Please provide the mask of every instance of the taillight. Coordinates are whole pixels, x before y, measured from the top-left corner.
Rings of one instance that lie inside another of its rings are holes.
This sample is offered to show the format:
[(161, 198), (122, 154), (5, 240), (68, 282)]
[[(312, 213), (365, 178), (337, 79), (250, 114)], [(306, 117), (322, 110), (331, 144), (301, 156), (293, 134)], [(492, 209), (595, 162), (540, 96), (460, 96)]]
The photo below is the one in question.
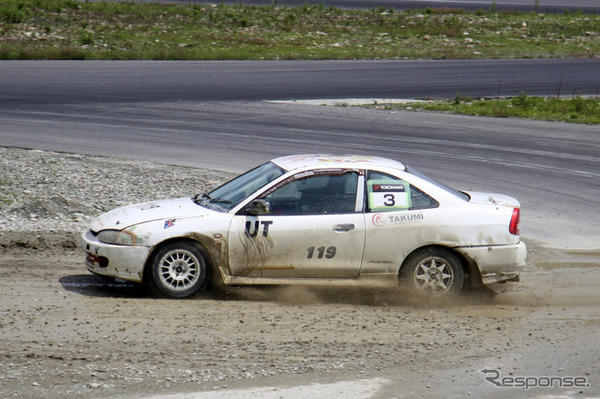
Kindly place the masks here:
[(520, 213), (520, 208), (514, 208), (510, 222), (509, 226), (509, 230), (510, 234), (517, 235), (519, 235), (519, 231)]

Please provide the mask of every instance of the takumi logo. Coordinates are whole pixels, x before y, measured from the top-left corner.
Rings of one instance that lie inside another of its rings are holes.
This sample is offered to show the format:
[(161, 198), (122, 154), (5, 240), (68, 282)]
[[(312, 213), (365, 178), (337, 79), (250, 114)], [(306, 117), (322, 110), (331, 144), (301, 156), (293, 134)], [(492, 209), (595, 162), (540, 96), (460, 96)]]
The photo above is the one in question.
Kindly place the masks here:
[(382, 214), (378, 213), (377, 213), (373, 215), (372, 220), (373, 224), (377, 227), (383, 227), (385, 224), (386, 223), (385, 218)]
[(382, 227), (389, 223), (400, 223), (419, 222), (425, 219), (423, 213), (406, 213), (400, 214), (386, 215), (379, 213), (375, 213), (372, 217), (372, 223), (377, 227)]

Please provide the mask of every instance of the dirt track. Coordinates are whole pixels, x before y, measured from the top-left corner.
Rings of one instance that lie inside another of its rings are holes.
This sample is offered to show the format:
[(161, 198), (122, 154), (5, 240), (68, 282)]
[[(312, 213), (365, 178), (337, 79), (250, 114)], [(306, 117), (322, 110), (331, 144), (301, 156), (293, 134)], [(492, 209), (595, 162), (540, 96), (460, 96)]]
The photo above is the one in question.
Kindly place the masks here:
[[(471, 295), (457, 303), (440, 306), (423, 306), (405, 301), (397, 292), (375, 293), (371, 291), (319, 291), (299, 288), (243, 289), (227, 292), (212, 292), (193, 300), (159, 300), (150, 298), (143, 290), (129, 284), (110, 281), (86, 273), (81, 252), (68, 246), (75, 236), (54, 231), (37, 238), (21, 237), (21, 244), (4, 248), (0, 254), (0, 398), (143, 397), (151, 394), (201, 391), (269, 384), (305, 384), (381, 376), (393, 381), (375, 396), (387, 397), (444, 395), (441, 378), (454, 380), (452, 391), (461, 396), (473, 392), (489, 396), (507, 394), (484, 380), (479, 369), (498, 368), (504, 375), (585, 376), (592, 387), (581, 390), (539, 389), (540, 393), (572, 394), (581, 397), (600, 393), (600, 295), (597, 288), (600, 278), (599, 256), (595, 253), (561, 253), (541, 249), (530, 243), (530, 261), (522, 281), (496, 287), (501, 290), (497, 296)], [(576, 264), (574, 269), (560, 260), (560, 256)], [(531, 394), (513, 388), (509, 393)]]
[[(600, 396), (600, 252), (549, 250), (528, 240), (529, 260), (520, 282), (496, 286), (497, 296), (475, 293), (451, 304), (425, 306), (407, 300), (398, 292), (264, 288), (247, 288), (225, 292), (214, 291), (193, 300), (156, 300), (134, 285), (93, 276), (84, 267), (83, 251), (77, 248), (79, 233), (93, 216), (108, 208), (149, 199), (191, 195), (229, 177), (222, 173), (125, 160), (0, 148), (0, 398), (141, 398), (163, 393), (210, 391), (222, 395), (229, 389), (257, 386), (290, 386), (370, 379), (384, 382), (371, 393), (373, 398), (428, 397), (490, 397), (556, 395), (579, 397)], [(582, 389), (562, 388), (530, 390), (498, 388), (483, 378), (482, 369), (496, 369), (504, 376), (582, 376), (592, 386)], [(348, 397), (328, 394), (329, 399)]]

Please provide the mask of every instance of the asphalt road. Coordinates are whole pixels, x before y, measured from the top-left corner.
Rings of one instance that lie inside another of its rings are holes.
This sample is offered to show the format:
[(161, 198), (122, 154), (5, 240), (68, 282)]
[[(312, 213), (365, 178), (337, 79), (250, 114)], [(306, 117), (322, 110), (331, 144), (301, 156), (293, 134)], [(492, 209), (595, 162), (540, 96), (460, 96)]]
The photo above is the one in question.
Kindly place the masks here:
[[(515, 196), (522, 202), (522, 237), (532, 245), (535, 240), (559, 247), (598, 248), (600, 237), (597, 212), (600, 207), (600, 127), (510, 119), (469, 117), (458, 115), (381, 111), (343, 107), (328, 107), (261, 101), (266, 99), (441, 96), (518, 93), (524, 88), (531, 94), (568, 94), (585, 88), (582, 94), (598, 94), (599, 60), (554, 60), (550, 61), (452, 62), (283, 62), (279, 63), (77, 62), (0, 62), (0, 145), (139, 159), (188, 166), (240, 171), (279, 155), (304, 152), (359, 153), (397, 158), (457, 188), (497, 191)], [(404, 390), (404, 378), (424, 382), (428, 377), (438, 385), (424, 388), (424, 396), (443, 397), (465, 390), (475, 377), (474, 398), (488, 386), (478, 371), (490, 364), (508, 363), (502, 371), (506, 375), (517, 366), (516, 375), (554, 375), (556, 363), (572, 376), (594, 371), (597, 351), (589, 350), (597, 335), (587, 315), (595, 309), (587, 298), (597, 278), (596, 268), (579, 269), (578, 281), (567, 267), (557, 273), (551, 270), (533, 271), (539, 278), (528, 277), (527, 284), (538, 284), (491, 311), (504, 312), (538, 297), (553, 298), (554, 307), (540, 306), (515, 340), (531, 340), (509, 348), (490, 340), (485, 330), (483, 344), (499, 350), (493, 358), (478, 359), (468, 352), (447, 372), (407, 375), (405, 366), (377, 371), (377, 375), (393, 381), (379, 397), (394, 397)], [(565, 312), (563, 291), (554, 288), (564, 282), (574, 289), (572, 297), (590, 307), (584, 311)], [(536, 329), (541, 319), (551, 326), (563, 325), (558, 341), (550, 341), (548, 330)], [(525, 390), (494, 390), (489, 397), (530, 396)], [(435, 353), (451, 362), (455, 360), (441, 347)], [(587, 335), (573, 334), (582, 325), (586, 326)], [(163, 184), (178, 184), (166, 173)], [(538, 256), (546, 251), (531, 245)], [(477, 333), (465, 326), (467, 336)]]
[(572, 93), (576, 87), (586, 87), (590, 94), (598, 94), (599, 60), (554, 60), (546, 61), (459, 62), (224, 62), (0, 62), (0, 145), (112, 156), (234, 171), (240, 171), (279, 155), (308, 152), (362, 153), (394, 157), (457, 187), (504, 192), (516, 196), (523, 204), (523, 236), (569, 247), (598, 247), (600, 228), (594, 223), (600, 203), (600, 129), (596, 126), (408, 112), (390, 112), (348, 108), (282, 104), (260, 101), (265, 99), (369, 97), (403, 97), (464, 94), (469, 95), (486, 92), (516, 93), (527, 86), (529, 93)]
[(139, 103), (175, 101), (267, 100), (326, 98), (420, 98), (439, 97), (452, 98), (458, 94), (469, 96), (491, 96), (516, 95), (523, 93), (545, 95), (600, 95), (600, 58), (589, 59), (505, 60), (337, 61), (223, 61), (219, 62), (195, 61), (172, 62), (90, 61), (43, 62), (7, 61), (0, 62), (0, 107), (29, 107), (35, 104), (75, 104), (116, 102)]

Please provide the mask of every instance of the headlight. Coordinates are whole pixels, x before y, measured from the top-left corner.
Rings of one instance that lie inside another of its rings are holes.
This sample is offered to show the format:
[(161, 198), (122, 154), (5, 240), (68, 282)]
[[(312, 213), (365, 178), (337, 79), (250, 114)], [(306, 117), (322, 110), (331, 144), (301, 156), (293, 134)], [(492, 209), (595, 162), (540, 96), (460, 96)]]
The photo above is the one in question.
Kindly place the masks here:
[(131, 231), (127, 230), (104, 230), (99, 232), (97, 237), (99, 241), (107, 244), (124, 245), (133, 246), (141, 243), (136, 234)]

